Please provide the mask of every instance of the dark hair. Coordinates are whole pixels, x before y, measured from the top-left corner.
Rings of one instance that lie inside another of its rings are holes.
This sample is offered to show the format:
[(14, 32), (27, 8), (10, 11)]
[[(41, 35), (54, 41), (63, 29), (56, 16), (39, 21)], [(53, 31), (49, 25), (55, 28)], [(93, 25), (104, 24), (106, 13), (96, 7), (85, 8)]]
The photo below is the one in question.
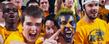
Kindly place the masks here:
[(57, 23), (55, 17), (54, 19), (54, 15), (51, 15), (47, 16), (44, 20), (44, 25), (48, 19), (49, 20), (53, 22), (54, 22), (54, 24), (57, 28)]
[(28, 7), (30, 3), (37, 3), (39, 6), (39, 2), (35, 0), (31, 0), (27, 2), (26, 7)]
[(22, 23), (23, 23), (25, 18), (23, 17), (26, 16), (30, 16), (36, 18), (43, 18), (43, 12), (39, 7), (35, 6), (29, 6), (31, 7), (27, 7), (25, 11), (23, 13), (21, 19)]

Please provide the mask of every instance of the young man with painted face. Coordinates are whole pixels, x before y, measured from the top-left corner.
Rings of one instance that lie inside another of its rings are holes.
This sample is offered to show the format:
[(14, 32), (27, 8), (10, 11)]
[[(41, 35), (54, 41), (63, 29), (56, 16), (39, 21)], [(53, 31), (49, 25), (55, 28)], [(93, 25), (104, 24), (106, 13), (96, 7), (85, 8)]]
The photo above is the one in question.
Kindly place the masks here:
[(74, 36), (74, 44), (109, 44), (109, 43), (108, 35), (109, 37), (108, 33), (109, 35), (108, 31), (109, 32), (107, 28), (106, 22), (98, 18), (97, 19), (97, 15), (100, 15), (98, 14), (99, 6), (99, 0), (83, 0), (82, 5), (84, 8), (85, 16), (77, 23), (76, 32)]
[[(55, 38), (58, 36), (58, 39), (56, 40), (55, 39), (48, 39), (48, 40), (45, 40), (45, 42), (44, 42), (45, 44), (49, 44), (50, 42), (52, 44), (54, 43), (54, 44), (57, 44), (58, 43), (58, 44), (73, 44), (73, 35), (75, 31), (76, 23), (75, 23), (75, 20), (73, 16), (73, 12), (70, 10), (69, 9), (65, 9), (60, 11), (60, 12), (58, 13), (58, 16), (57, 16), (57, 21), (60, 28), (56, 33), (58, 32), (59, 35), (57, 35)], [(59, 33), (59, 31), (61, 32)], [(60, 31), (61, 30), (61, 31)], [(53, 36), (54, 36), (54, 35)], [(50, 37), (51, 38), (51, 37)]]
[[(6, 39), (5, 44), (11, 44), (12, 43), (12, 44), (19, 43), (19, 44), (40, 44), (40, 43), (37, 43), (38, 42), (42, 39), (39, 39), (40, 36), (39, 36), (42, 28), (43, 12), (39, 7), (36, 7), (36, 6), (31, 6), (26, 9), (26, 11), (24, 12), (24, 14), (23, 14), (24, 16), (22, 17), (22, 23), (23, 23), (23, 31), (20, 33), (18, 32), (13, 33)], [(13, 38), (14, 37), (14, 38)], [(36, 43), (35, 43), (36, 42)]]

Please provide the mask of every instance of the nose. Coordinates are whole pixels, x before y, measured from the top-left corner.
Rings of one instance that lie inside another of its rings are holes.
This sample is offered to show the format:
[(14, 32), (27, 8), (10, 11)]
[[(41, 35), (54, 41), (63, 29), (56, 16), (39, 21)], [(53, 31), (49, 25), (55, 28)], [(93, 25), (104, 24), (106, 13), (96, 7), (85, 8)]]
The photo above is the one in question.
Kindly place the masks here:
[(42, 5), (47, 5), (45, 3)]
[(36, 32), (36, 27), (34, 26), (32, 26), (31, 29), (32, 32)]
[(14, 14), (14, 13), (11, 9), (9, 12), (10, 14)]
[(67, 27), (72, 27), (71, 24), (68, 23), (64, 26)]
[(95, 6), (93, 6), (92, 9), (95, 10), (99, 9), (99, 6), (97, 5)]

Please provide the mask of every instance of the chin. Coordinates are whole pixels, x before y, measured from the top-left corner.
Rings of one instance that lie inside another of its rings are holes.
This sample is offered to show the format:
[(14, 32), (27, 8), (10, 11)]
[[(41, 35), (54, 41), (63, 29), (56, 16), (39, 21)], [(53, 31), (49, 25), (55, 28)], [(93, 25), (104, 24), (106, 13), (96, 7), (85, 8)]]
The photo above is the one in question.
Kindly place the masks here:
[(35, 39), (28, 39), (28, 42), (35, 42)]
[(89, 18), (92, 20), (96, 19), (96, 17), (91, 17), (93, 18)]

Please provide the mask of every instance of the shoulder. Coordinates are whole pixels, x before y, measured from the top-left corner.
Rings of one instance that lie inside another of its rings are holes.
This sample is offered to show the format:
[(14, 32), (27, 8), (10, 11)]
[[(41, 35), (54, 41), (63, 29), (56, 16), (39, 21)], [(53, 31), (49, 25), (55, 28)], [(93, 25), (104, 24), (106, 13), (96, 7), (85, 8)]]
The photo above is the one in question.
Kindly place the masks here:
[(8, 44), (13, 41), (23, 41), (23, 37), (21, 33), (18, 32), (14, 32), (10, 34), (5, 41), (5, 44)]
[(80, 19), (77, 23), (77, 27), (80, 26), (81, 26), (85, 25), (85, 21), (82, 19), (84, 18)]
[(106, 24), (106, 21), (103, 20), (99, 18), (96, 18), (96, 22), (99, 22), (101, 24)]

